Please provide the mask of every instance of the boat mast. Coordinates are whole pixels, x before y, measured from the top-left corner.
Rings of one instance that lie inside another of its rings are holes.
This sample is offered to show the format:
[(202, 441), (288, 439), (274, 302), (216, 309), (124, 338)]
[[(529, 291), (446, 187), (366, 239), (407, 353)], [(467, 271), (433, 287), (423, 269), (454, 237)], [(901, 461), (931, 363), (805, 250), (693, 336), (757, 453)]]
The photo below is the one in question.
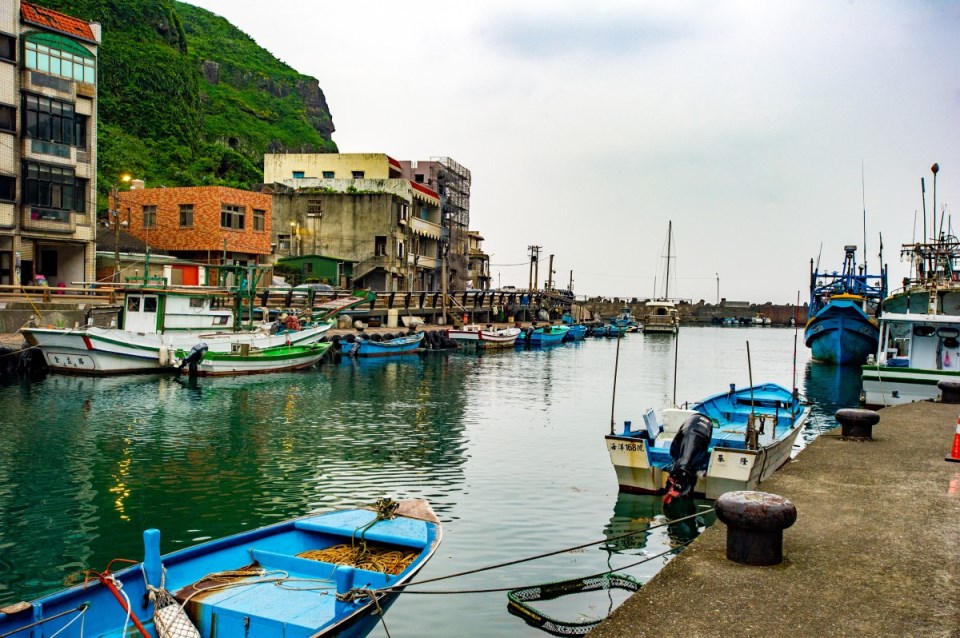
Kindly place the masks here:
[(669, 300), (669, 292), (670, 270), (671, 249), (672, 231), (672, 219), (668, 223), (668, 234), (667, 257), (664, 299), (665, 301)]

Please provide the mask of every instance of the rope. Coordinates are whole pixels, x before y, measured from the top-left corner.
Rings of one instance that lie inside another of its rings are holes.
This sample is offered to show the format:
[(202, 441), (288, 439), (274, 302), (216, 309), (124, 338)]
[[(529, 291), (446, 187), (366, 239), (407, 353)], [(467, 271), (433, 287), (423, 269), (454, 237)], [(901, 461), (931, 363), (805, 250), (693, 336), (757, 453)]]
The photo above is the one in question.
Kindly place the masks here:
[(82, 618), (89, 607), (89, 603), (84, 603), (76, 607), (36, 621), (32, 623), (25, 625), (6, 633), (0, 634), (0, 638), (5, 638), (26, 630), (35, 627), (62, 617), (72, 613), (78, 613), (78, 615), (50, 637), (58, 634), (68, 627), (79, 618)]
[[(514, 565), (587, 548), (593, 546), (613, 542), (639, 534), (644, 534), (652, 530), (695, 518), (714, 511), (714, 508), (708, 508), (698, 512), (639, 530), (572, 547), (483, 567), (410, 583), (396, 587), (385, 588), (378, 591), (384, 592), (398, 590), (404, 590), (409, 587), (427, 584)], [(691, 540), (652, 558), (655, 558), (687, 545)], [(502, 588), (487, 590), (480, 590), (476, 593), (506, 591)], [(408, 593), (474, 593), (466, 591), (462, 592), (405, 592)], [(645, 560), (628, 567), (642, 564)]]

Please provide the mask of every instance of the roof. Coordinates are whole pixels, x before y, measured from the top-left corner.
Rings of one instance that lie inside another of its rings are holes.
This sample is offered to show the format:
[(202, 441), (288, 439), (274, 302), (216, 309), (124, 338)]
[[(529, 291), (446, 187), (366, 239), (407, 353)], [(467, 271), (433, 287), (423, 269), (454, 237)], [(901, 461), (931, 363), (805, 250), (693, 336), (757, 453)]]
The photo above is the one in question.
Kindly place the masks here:
[(21, 2), (21, 18), (23, 22), (35, 25), (94, 43), (98, 43), (90, 25), (86, 21), (46, 8), (24, 2)]

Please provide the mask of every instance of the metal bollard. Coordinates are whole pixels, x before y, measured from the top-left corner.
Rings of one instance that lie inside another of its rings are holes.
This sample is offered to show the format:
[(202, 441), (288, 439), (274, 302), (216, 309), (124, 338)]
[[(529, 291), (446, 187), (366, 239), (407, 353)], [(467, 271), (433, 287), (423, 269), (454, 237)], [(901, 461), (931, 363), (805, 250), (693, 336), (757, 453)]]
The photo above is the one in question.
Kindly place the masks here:
[(937, 386), (941, 393), (940, 402), (948, 404), (960, 404), (960, 382), (947, 380), (942, 380), (938, 382)]
[(796, 521), (797, 511), (792, 501), (777, 495), (755, 491), (736, 491), (723, 494), (715, 502), (716, 517), (728, 526), (726, 554), (728, 559), (741, 564), (760, 566), (776, 565), (783, 561), (783, 530), (789, 527)]
[(872, 439), (872, 426), (879, 422), (880, 416), (878, 413), (872, 410), (851, 408), (839, 409), (835, 414), (835, 418), (841, 425), (841, 434), (843, 438), (860, 439)]

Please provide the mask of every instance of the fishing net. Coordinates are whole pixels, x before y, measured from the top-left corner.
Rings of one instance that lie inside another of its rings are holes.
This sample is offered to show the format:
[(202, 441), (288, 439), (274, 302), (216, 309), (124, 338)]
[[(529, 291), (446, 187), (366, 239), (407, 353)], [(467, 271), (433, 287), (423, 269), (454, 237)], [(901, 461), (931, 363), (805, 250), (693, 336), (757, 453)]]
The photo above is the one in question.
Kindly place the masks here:
[(154, 602), (154, 621), (159, 638), (200, 638), (200, 634), (194, 626), (181, 606), (167, 590), (162, 588), (150, 592)]
[(401, 574), (420, 554), (414, 550), (405, 550), (394, 547), (367, 542), (356, 545), (340, 544), (323, 549), (306, 551), (297, 555), (298, 557), (340, 565), (345, 565), (367, 570), (396, 575)]

